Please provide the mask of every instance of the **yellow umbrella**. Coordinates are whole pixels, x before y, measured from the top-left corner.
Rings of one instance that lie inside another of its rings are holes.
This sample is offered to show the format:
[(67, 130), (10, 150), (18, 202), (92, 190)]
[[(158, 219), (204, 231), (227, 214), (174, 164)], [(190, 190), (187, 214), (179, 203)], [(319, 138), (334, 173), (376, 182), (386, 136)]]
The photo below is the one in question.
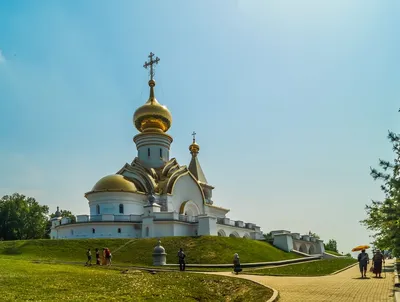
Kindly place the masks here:
[(358, 246), (352, 249), (352, 252), (360, 251), (363, 250), (368, 249), (371, 247), (368, 245), (361, 245), (359, 246)]

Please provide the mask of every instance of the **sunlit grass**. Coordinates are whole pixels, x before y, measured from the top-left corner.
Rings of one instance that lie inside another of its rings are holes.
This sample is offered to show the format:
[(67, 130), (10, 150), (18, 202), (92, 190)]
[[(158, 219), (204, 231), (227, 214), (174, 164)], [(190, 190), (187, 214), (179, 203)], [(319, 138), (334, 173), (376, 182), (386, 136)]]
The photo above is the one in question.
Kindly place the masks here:
[[(130, 265), (152, 265), (152, 251), (157, 243), (157, 239), (80, 239), (78, 240), (51, 240), (7, 241), (0, 242), (0, 255), (16, 256), (20, 259), (40, 259), (74, 261), (86, 261), (86, 249), (91, 247), (93, 256), (95, 248), (109, 247), (112, 253), (114, 263)], [(192, 264), (223, 264), (232, 263), (233, 253), (239, 253), (242, 263), (275, 261), (280, 260), (299, 258), (300, 256), (282, 251), (265, 242), (241, 238), (234, 238), (211, 236), (203, 236), (199, 237), (172, 237), (162, 238), (162, 244), (166, 250), (167, 256), (167, 263), (177, 263), (177, 252), (181, 246), (187, 255), (187, 263)]]
[(343, 256), (343, 255), (337, 252), (328, 250), (325, 250), (326, 253), (337, 256)]
[(135, 271), (124, 271), (94, 266), (90, 267), (55, 264), (36, 264), (26, 260), (20, 260), (0, 257), (0, 291), (1, 301), (97, 301), (101, 300), (124, 301), (238, 301), (265, 301), (272, 295), (272, 291), (264, 287), (249, 281), (233, 278), (176, 272), (151, 274), (147, 272)]
[(357, 260), (350, 258), (338, 258), (336, 259), (327, 259), (305, 263), (296, 264), (279, 267), (269, 268), (251, 271), (246, 273), (262, 275), (271, 275), (294, 276), (319, 276), (331, 274), (337, 271), (357, 262)]

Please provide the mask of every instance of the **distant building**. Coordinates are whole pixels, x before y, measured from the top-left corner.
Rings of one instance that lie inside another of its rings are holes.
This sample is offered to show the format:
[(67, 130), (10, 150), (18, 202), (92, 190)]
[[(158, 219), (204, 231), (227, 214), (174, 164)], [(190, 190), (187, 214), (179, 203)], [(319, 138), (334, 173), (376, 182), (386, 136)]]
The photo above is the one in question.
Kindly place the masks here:
[(167, 132), (172, 123), (172, 117), (170, 111), (156, 100), (155, 96), (154, 65), (160, 60), (151, 53), (145, 67), (150, 67), (150, 78), (149, 82), (150, 94), (148, 101), (136, 110), (133, 117), (134, 125), (140, 133), (133, 138), (138, 151), (137, 157), (130, 163), (126, 163), (117, 173), (101, 178), (85, 196), (89, 202), (90, 215), (78, 215), (75, 224), (68, 217), (63, 218), (57, 209), (57, 215), (52, 220), (51, 238), (55, 239), (100, 238), (143, 238), (150, 237), (210, 235), (264, 239), (259, 226), (241, 221), (233, 221), (225, 216), (230, 210), (221, 207), (215, 206), (212, 197), (213, 186), (208, 183), (198, 159), (198, 155), (200, 148), (193, 132), (193, 141), (189, 148), (192, 157), (188, 167), (179, 165), (175, 158), (170, 159), (170, 146), (173, 139)]

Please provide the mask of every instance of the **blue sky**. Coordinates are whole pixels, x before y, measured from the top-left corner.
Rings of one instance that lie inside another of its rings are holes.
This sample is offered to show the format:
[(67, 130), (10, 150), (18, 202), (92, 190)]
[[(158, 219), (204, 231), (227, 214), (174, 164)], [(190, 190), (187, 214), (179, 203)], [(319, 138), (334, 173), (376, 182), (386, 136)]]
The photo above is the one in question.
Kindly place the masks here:
[(266, 232), (275, 229), (285, 229), (301, 233), (316, 232), (325, 240), (336, 238), (340, 251), (347, 252), (353, 245), (369, 243), (368, 232), (357, 222), (365, 217), (364, 205), (382, 197), (379, 186), (369, 175), (369, 167), (377, 164), (379, 158), (392, 159), (391, 147), (386, 138), (388, 129), (397, 130), (400, 70), (399, 53), (400, 4), (389, 1), (201, 1), (34, 1), (16, 1), (0, 2), (0, 171), (0, 195), (20, 192), (36, 198), (54, 211), (56, 206), (81, 214), (89, 212), (87, 202), (83, 196), (101, 177), (115, 172), (137, 155), (131, 138), (137, 133), (132, 123), (132, 114), (148, 97), (148, 74), (142, 67), (150, 50), (161, 58), (156, 74), (156, 98), (171, 110), (174, 121), (169, 133), (174, 137), (171, 152), (182, 165), (190, 162), (188, 147), (194, 129), (201, 147), (199, 158), (208, 181), (215, 186), (214, 199), (216, 205), (231, 208), (230, 218), (256, 222)]

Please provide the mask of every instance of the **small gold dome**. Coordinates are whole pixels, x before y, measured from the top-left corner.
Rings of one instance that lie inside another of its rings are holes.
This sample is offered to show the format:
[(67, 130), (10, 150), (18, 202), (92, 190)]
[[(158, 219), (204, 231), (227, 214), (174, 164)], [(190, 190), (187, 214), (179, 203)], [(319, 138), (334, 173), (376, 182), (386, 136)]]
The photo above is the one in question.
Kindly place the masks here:
[(136, 192), (137, 190), (135, 184), (126, 179), (124, 176), (117, 174), (112, 174), (114, 175), (109, 175), (102, 178), (96, 183), (92, 190), (93, 191), (115, 191)]
[(197, 154), (199, 152), (200, 148), (200, 146), (194, 141), (189, 147), (189, 149), (192, 155), (193, 154)]
[(141, 132), (166, 132), (171, 127), (172, 121), (172, 117), (170, 112), (167, 107), (160, 104), (156, 99), (154, 95), (154, 89), (155, 83), (154, 79), (149, 81), (150, 91), (150, 96), (147, 102), (136, 110), (133, 117), (133, 121), (136, 128)]

